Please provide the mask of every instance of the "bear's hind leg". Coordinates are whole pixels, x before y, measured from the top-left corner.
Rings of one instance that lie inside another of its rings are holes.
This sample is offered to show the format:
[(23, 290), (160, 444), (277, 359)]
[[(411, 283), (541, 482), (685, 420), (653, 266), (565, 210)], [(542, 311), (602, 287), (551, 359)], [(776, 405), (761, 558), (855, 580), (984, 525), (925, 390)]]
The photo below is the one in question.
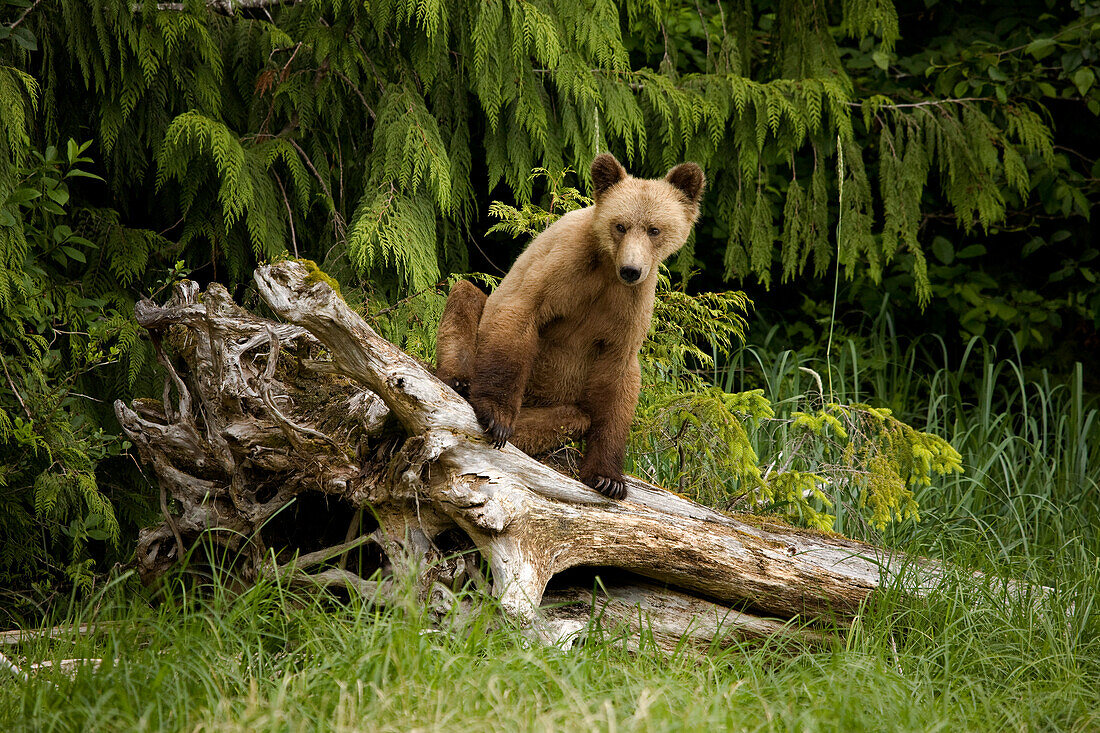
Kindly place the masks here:
[(580, 438), (590, 427), (590, 418), (574, 404), (549, 407), (521, 407), (519, 412), (511, 442), (522, 451), (531, 455), (544, 454), (559, 448), (571, 440)]
[(437, 331), (436, 356), (436, 376), (462, 396), (467, 397), (474, 370), (478, 328), (487, 298), (485, 293), (468, 281), (461, 280), (452, 285)]

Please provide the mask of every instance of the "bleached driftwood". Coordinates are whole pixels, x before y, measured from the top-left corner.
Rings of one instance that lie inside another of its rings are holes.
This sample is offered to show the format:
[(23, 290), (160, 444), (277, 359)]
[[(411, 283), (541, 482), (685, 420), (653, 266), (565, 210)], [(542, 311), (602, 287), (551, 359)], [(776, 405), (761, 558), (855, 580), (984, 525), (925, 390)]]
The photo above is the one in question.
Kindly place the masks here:
[[(160, 484), (166, 522), (141, 532), (136, 562), (143, 579), (152, 583), (195, 547), (192, 566), (220, 561), (212, 549), (231, 549), (236, 575), (245, 580), (272, 573), (296, 583), (319, 583), (382, 599), (393, 590), (389, 579), (398, 568), (419, 574), (424, 602), (446, 597), (457, 584), (477, 578), (498, 598), (505, 613), (534, 637), (554, 643), (584, 629), (594, 607), (607, 619), (639, 627), (639, 608), (659, 643), (672, 645), (683, 635), (702, 644), (719, 635), (761, 636), (787, 633), (814, 619), (850, 620), (870, 593), (906, 574), (911, 592), (920, 593), (939, 581), (941, 567), (854, 541), (725, 515), (637, 479), (629, 479), (627, 499), (616, 502), (510, 446), (492, 448), (468, 404), (416, 360), (381, 337), (313, 271), (297, 261), (259, 267), (254, 276), (261, 297), (285, 323), (263, 319), (237, 306), (222, 287), (213, 283), (201, 296), (194, 283), (180, 283), (168, 304), (138, 303), (135, 316), (151, 333), (168, 376), (163, 400), (114, 405), (121, 425)], [(606, 589), (594, 596), (589, 579), (583, 587), (546, 587), (561, 573), (577, 567), (598, 569)], [(476, 549), (491, 571), (485, 580), (472, 556), (452, 552)]]

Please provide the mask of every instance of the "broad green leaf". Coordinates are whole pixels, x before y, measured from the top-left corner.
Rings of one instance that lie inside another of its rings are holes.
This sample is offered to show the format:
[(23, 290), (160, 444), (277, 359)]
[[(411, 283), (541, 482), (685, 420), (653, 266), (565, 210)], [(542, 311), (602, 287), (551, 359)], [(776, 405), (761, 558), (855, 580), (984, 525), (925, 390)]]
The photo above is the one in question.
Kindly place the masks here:
[(1095, 82), (1095, 74), (1092, 68), (1085, 66), (1077, 70), (1073, 76), (1073, 81), (1081, 95), (1085, 95)]
[(103, 181), (104, 179), (99, 175), (78, 169), (72, 169), (66, 173), (65, 177), (83, 177)]
[(78, 250), (67, 245), (62, 245), (61, 248), (69, 257), (82, 263), (86, 263), (86, 258), (84, 254)]
[(1022, 250), (1022, 256), (1026, 257), (1033, 253), (1045, 245), (1045, 241), (1040, 237), (1032, 237), (1024, 246)]
[(29, 52), (37, 51), (37, 40), (31, 31), (24, 26), (20, 26), (12, 31), (11, 36), (20, 47)]
[(1039, 38), (1029, 43), (1024, 51), (1037, 59), (1041, 59), (1053, 52), (1053, 48), (1055, 44), (1054, 40), (1050, 38)]
[(943, 264), (951, 264), (955, 258), (954, 248), (951, 242), (943, 237), (937, 237), (933, 240), (932, 249), (934, 254)]
[(41, 196), (41, 192), (31, 188), (23, 187), (14, 190), (10, 195), (8, 201), (13, 203), (24, 204)]

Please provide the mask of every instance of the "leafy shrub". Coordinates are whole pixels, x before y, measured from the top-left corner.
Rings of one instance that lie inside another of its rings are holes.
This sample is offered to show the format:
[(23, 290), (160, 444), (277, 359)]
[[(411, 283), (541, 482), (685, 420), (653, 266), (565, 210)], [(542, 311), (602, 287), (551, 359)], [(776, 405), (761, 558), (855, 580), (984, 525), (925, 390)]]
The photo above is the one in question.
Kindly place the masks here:
[[(102, 181), (89, 170), (88, 144), (69, 140), (63, 151), (48, 145), (43, 151), (31, 150), (8, 181), (0, 208), (0, 332), (0, 488), (0, 526), (6, 539), (0, 547), (0, 584), (14, 591), (26, 591), (33, 582), (43, 594), (56, 579), (87, 589), (94, 581), (93, 547), (105, 544), (118, 551), (121, 531), (115, 503), (97, 479), (97, 466), (107, 458), (118, 456), (130, 446), (104, 426), (111, 416), (103, 400), (117, 384), (131, 390), (148, 374), (149, 346), (138, 338), (138, 327), (132, 318), (133, 300), (118, 284), (129, 282), (135, 268), (142, 270), (146, 249), (126, 250), (135, 238), (122, 235), (101, 237), (102, 245), (77, 232), (94, 230), (110, 220), (110, 212), (72, 210), (70, 187), (78, 180)], [(123, 498), (131, 515), (144, 513), (134, 504), (136, 485), (113, 498)]]

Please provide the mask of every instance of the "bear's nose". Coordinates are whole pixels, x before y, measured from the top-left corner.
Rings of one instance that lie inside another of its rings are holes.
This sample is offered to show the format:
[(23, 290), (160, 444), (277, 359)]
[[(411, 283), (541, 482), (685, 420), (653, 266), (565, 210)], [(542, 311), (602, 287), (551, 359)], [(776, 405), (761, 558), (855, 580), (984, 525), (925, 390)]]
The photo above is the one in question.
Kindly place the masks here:
[(641, 272), (639, 268), (630, 266), (625, 266), (620, 268), (619, 274), (622, 280), (627, 283), (634, 283), (639, 279)]

